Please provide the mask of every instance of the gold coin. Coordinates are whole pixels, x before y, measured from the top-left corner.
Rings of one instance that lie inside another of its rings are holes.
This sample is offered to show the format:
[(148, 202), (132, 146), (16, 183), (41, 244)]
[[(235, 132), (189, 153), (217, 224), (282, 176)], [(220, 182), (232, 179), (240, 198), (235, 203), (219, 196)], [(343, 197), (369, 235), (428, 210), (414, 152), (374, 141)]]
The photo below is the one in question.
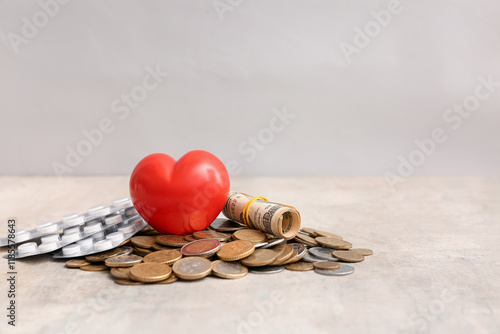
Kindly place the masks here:
[(135, 236), (131, 238), (131, 242), (134, 246), (145, 249), (151, 249), (153, 244), (155, 241), (155, 237), (151, 236)]
[(313, 238), (303, 234), (297, 234), (294, 239), (294, 240), (307, 245), (313, 247), (319, 246), (318, 242)]
[(141, 256), (145, 256), (153, 252), (152, 250), (148, 249), (141, 248), (137, 247), (133, 247), (133, 252), (137, 255)]
[(287, 264), (286, 263), (285, 267), (287, 270), (296, 271), (309, 271), (314, 269), (314, 265), (311, 263), (301, 261), (293, 263)]
[(128, 280), (130, 279), (129, 276), (130, 267), (123, 267), (121, 268), (111, 268), (111, 270), (110, 272), (113, 277), (119, 279), (124, 279)]
[(83, 259), (71, 259), (65, 263), (66, 267), (73, 268), (79, 268), (85, 266), (92, 264), (91, 263)]
[(352, 244), (346, 241), (339, 239), (328, 237), (317, 237), (316, 240), (319, 244), (323, 245), (323, 246), (338, 250), (347, 250), (351, 248)]
[(349, 251), (333, 251), (332, 256), (342, 261), (347, 262), (360, 262), (364, 260), (364, 257), (361, 253)]
[(102, 271), (110, 269), (105, 265), (91, 264), (79, 268), (80, 270), (87, 271)]
[(253, 267), (264, 266), (273, 263), (276, 259), (278, 254), (273, 250), (271, 249), (256, 249), (251, 255), (241, 260), (241, 263), (246, 266)]
[(143, 258), (137, 255), (123, 255), (110, 258), (109, 258), (105, 260), (105, 265), (109, 267), (130, 267), (141, 262), (142, 262)]
[(335, 270), (339, 268), (340, 266), (341, 265), (337, 262), (331, 261), (319, 261), (313, 263), (314, 268), (316, 268), (324, 270)]
[(210, 230), (204, 230), (202, 231), (198, 231), (193, 233), (193, 237), (196, 239), (216, 239), (220, 241), (226, 241), (231, 239), (231, 235)]
[(342, 237), (337, 235), (330, 232), (323, 231), (317, 230), (315, 230), (315, 236), (318, 237), (328, 237), (343, 240), (343, 238)]
[(350, 251), (352, 252), (356, 252), (362, 254), (364, 256), (369, 256), (373, 254), (373, 251), (369, 249), (361, 248), (351, 248)]
[(85, 259), (89, 262), (102, 262), (106, 260), (106, 259), (117, 255), (121, 253), (121, 249), (117, 248), (113, 249), (99, 253), (86, 256)]
[(213, 274), (217, 276), (222, 278), (233, 279), (242, 278), (246, 276), (249, 270), (244, 266), (238, 263), (232, 262), (227, 262), (219, 260), (215, 260), (217, 261), (212, 262), (212, 270)]
[(129, 274), (130, 278), (135, 281), (146, 282), (154, 282), (161, 281), (166, 279), (170, 276), (172, 272), (172, 268), (166, 264), (158, 263), (141, 263), (131, 267)]
[(294, 248), (289, 244), (281, 244), (271, 249), (273, 249), (278, 254), (277, 258), (272, 264), (272, 265), (276, 265), (284, 262), (290, 258), (294, 255)]
[(160, 281), (153, 283), (156, 284), (169, 284), (174, 282), (178, 280), (177, 276), (174, 276), (176, 275), (172, 273), (169, 278), (168, 278), (165, 280)]
[(202, 257), (187, 257), (175, 262), (172, 268), (176, 276), (182, 279), (189, 280), (193, 280), (200, 279), (210, 274), (212, 266), (212, 262), (207, 259)]
[(143, 262), (146, 263), (160, 263), (169, 265), (172, 264), (182, 258), (182, 254), (180, 251), (176, 250), (163, 250), (161, 251), (157, 251), (147, 255), (143, 258)]
[(174, 235), (161, 235), (156, 237), (156, 242), (159, 244), (166, 246), (181, 247), (188, 243), (189, 242), (184, 239), (184, 236)]
[(144, 284), (144, 283), (136, 281), (133, 281), (129, 279), (121, 279), (117, 278), (113, 280), (115, 281), (114, 282), (121, 285), (140, 285)]
[(234, 261), (239, 260), (248, 256), (255, 250), (254, 244), (250, 241), (246, 240), (236, 240), (221, 246), (220, 250), (217, 252), (217, 256), (224, 261)]
[(243, 230), (239, 230), (233, 233), (232, 237), (236, 240), (246, 240), (250, 241), (255, 244), (264, 243), (267, 239), (266, 235), (260, 231), (251, 229), (245, 229)]
[(198, 240), (194, 238), (192, 234), (184, 236), (184, 240), (188, 241), (186, 242), (191, 242), (196, 240)]

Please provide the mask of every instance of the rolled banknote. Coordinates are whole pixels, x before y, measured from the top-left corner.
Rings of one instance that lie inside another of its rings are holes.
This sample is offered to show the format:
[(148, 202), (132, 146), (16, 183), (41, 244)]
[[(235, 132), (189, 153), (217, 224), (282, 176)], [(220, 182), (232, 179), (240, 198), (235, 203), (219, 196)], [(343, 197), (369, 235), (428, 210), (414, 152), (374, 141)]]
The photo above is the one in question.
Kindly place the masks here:
[(242, 193), (234, 192), (230, 192), (222, 213), (228, 218), (244, 224), (251, 228), (257, 229), (274, 235), (279, 238), (283, 238), (289, 240), (295, 237), (301, 228), (301, 220), (299, 212), (295, 208), (277, 203), (269, 202), (260, 197), (256, 198)]

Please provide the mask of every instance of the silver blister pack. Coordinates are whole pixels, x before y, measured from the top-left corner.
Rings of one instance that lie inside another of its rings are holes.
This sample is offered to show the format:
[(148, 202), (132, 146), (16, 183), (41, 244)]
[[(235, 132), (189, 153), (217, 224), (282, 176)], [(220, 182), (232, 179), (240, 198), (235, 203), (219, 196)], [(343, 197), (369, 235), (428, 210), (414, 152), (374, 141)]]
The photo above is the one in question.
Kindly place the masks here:
[[(72, 238), (63, 241), (65, 234), (62, 238), (57, 234), (42, 237), (40, 243), (34, 242), (29, 242), (19, 245), (14, 253), (4, 255), (5, 259), (13, 256), (17, 259), (44, 254), (55, 251), (61, 248), (63, 249), (56, 255), (62, 255), (59, 257), (76, 257), (81, 255), (71, 256), (76, 250), (87, 251), (97, 244), (97, 250), (94, 252), (100, 252), (103, 245), (107, 245), (111, 244), (113, 249), (116, 245), (126, 240), (143, 228), (147, 225), (139, 215), (127, 219), (118, 221), (108, 225), (97, 231), (90, 233), (79, 233), (77, 232), (66, 234)], [(111, 239), (111, 243), (105, 241)], [(123, 216), (117, 215), (121, 218)], [(116, 217), (112, 217), (116, 220)]]
[[(115, 200), (111, 206), (104, 206), (100, 205), (89, 208), (87, 213), (83, 214), (72, 214), (64, 216), (60, 222), (47, 222), (36, 225), (36, 228), (28, 231), (22, 230), (16, 231), (14, 239), (9, 241), (9, 237), (1, 238), (0, 241), (0, 247), (19, 244), (22, 243), (46, 236), (57, 234), (63, 234), (67, 230), (71, 230), (76, 231), (76, 229), (84, 230), (87, 225), (95, 225), (98, 219), (101, 224), (105, 224), (105, 220), (109, 215), (118, 214), (123, 215), (127, 218), (138, 214), (129, 197)], [(96, 227), (93, 228), (89, 227), (87, 231), (95, 230)], [(66, 237), (69, 241), (72, 237)]]
[(72, 258), (85, 256), (109, 250), (117, 247), (129, 239), (148, 225), (139, 215), (137, 215), (117, 225), (107, 228), (103, 231), (92, 236), (66, 246), (62, 248), (63, 249), (52, 257), (56, 258)]

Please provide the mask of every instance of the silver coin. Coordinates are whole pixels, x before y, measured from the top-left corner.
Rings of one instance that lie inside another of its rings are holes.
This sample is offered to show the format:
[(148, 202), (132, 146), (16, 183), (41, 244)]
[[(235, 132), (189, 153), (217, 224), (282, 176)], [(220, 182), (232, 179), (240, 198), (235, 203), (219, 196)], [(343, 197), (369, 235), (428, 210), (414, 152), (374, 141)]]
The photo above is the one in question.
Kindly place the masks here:
[(322, 275), (333, 276), (341, 276), (348, 275), (354, 273), (355, 269), (351, 266), (346, 264), (341, 263), (339, 269), (333, 270), (327, 270), (315, 268), (315, 272)]
[(262, 247), (267, 245), (268, 244), (267, 242), (263, 242), (263, 243), (254, 244), (254, 247), (257, 248), (262, 248)]
[(133, 248), (129, 246), (124, 246), (120, 247), (121, 249), (121, 253), (119, 254), (120, 256), (123, 255), (129, 255), (133, 252)]
[(190, 274), (194, 274), (202, 272), (207, 269), (207, 261), (210, 266), (210, 262), (206, 260), (204, 261), (195, 257), (190, 257), (188, 258), (183, 259), (183, 261), (178, 264), (178, 269), (182, 272)]
[(289, 245), (296, 250), (298, 254), (297, 257), (301, 257), (305, 255), (303, 254), (307, 252), (307, 249), (303, 244), (299, 243), (290, 243)]
[(285, 242), (285, 239), (276, 239), (266, 243), (265, 244), (265, 245), (260, 248), (262, 248), (264, 249), (276, 246), (277, 245), (281, 244)]
[(339, 261), (331, 255), (334, 250), (335, 249), (333, 249), (325, 247), (313, 247), (309, 249), (309, 253), (316, 257), (322, 259), (322, 260), (335, 261)]
[(257, 267), (249, 268), (249, 270), (251, 273), (260, 274), (273, 274), (282, 272), (285, 268), (285, 266), (281, 265), (279, 266), (269, 266)]
[(304, 254), (306, 255), (302, 258), (303, 261), (308, 262), (315, 262), (324, 261), (324, 260), (315, 256), (308, 252), (308, 253)]
[(217, 218), (211, 223), (209, 227), (214, 230), (220, 232), (228, 232), (235, 231), (246, 228), (246, 226), (231, 220), (223, 218)]

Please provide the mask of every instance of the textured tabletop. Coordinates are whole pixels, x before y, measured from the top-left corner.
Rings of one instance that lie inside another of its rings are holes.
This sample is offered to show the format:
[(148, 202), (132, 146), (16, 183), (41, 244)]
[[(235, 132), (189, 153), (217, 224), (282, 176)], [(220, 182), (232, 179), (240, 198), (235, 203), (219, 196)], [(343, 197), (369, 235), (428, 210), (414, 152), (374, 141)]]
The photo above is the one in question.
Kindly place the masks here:
[[(310, 333), (492, 333), (500, 331), (500, 180), (477, 178), (410, 178), (392, 190), (382, 178), (234, 178), (230, 189), (256, 195), (266, 196), (270, 200), (295, 206), (301, 213), (303, 226), (322, 229), (341, 235), (356, 247), (373, 249), (374, 255), (355, 265), (355, 274), (342, 277), (328, 277), (309, 272), (286, 271), (272, 275), (248, 274), (244, 279), (228, 280), (211, 277), (198, 281), (159, 285), (122, 286), (114, 283), (107, 272), (88, 272), (64, 267), (64, 261), (56, 260), (47, 255), (17, 261), (16, 304), (16, 327), (8, 326), (7, 309), (9, 305), (6, 261), (0, 267), (0, 320), (0, 333)], [(30, 229), (40, 222), (59, 219), (64, 215), (75, 212), (84, 212), (91, 206), (110, 203), (113, 199), (128, 196), (128, 177), (82, 177), (78, 178), (2, 177), (0, 181), (0, 237), (7, 236), (7, 219), (15, 217), (18, 229)], [(1, 248), (0, 255), (4, 255), (7, 249)]]

